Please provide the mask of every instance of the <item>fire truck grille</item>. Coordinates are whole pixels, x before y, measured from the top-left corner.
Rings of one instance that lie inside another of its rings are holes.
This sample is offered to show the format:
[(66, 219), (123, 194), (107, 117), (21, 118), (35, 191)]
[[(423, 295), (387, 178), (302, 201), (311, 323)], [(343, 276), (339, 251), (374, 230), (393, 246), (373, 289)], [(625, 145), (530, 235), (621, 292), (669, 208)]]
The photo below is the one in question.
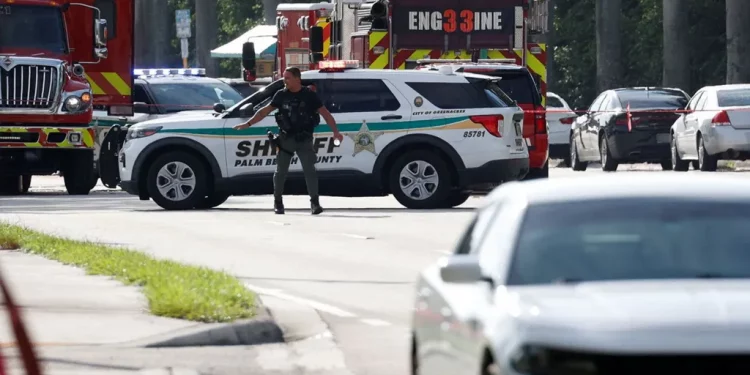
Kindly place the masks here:
[(50, 109), (54, 103), (58, 89), (58, 71), (56, 67), (31, 65), (18, 65), (9, 70), (0, 69), (0, 109), (8, 108), (17, 109)]

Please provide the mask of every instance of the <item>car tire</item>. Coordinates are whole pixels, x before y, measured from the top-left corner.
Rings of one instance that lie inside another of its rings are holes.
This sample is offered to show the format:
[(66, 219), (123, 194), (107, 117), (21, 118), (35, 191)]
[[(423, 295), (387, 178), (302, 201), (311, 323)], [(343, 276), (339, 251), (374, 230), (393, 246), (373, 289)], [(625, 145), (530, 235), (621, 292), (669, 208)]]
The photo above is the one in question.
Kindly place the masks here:
[(447, 163), (436, 153), (426, 150), (417, 150), (401, 154), (389, 170), (389, 187), (396, 200), (405, 207), (412, 209), (429, 209), (442, 208), (452, 189), (452, 180)]
[(709, 155), (705, 149), (705, 145), (702, 136), (699, 136), (698, 141), (698, 154), (699, 158), (698, 162), (700, 171), (706, 171), (711, 172), (716, 171), (718, 164), (718, 160), (714, 155)]
[(675, 138), (673, 134), (670, 141), (671, 157), (671, 162), (672, 170), (681, 172), (689, 170), (690, 164), (689, 162), (681, 159), (677, 150), (677, 146)]
[(538, 179), (549, 178), (549, 158), (541, 168), (531, 168), (526, 176), (522, 180), (533, 180)]
[(176, 151), (163, 154), (156, 158), (150, 165), (147, 177), (147, 188), (150, 196), (157, 205), (167, 210), (187, 210), (195, 208), (210, 195), (208, 186), (209, 174), (205, 166), (200, 159), (189, 153), (181, 151)]
[(586, 171), (588, 164), (589, 163), (580, 161), (577, 151), (577, 145), (574, 140), (571, 134), (570, 147), (570, 161), (569, 165), (573, 171)]
[(213, 193), (205, 197), (196, 204), (195, 209), (211, 209), (219, 206), (227, 201), (230, 195), (226, 194)]
[(444, 200), (443, 204), (443, 208), (454, 208), (461, 205), (467, 201), (470, 197), (472, 193), (468, 192), (455, 191), (450, 193), (448, 197)]
[(699, 170), (700, 166), (698, 161), (697, 160), (693, 160), (692, 162), (691, 160), (691, 165), (694, 170)]
[(608, 146), (608, 141), (607, 143), (606, 137), (602, 136), (600, 139), (600, 154), (602, 170), (606, 172), (613, 172), (617, 170), (619, 163), (613, 158)]
[(69, 195), (88, 195), (95, 185), (98, 178), (93, 166), (93, 152), (78, 151), (70, 154), (68, 161), (65, 164), (62, 172), (66, 189)]

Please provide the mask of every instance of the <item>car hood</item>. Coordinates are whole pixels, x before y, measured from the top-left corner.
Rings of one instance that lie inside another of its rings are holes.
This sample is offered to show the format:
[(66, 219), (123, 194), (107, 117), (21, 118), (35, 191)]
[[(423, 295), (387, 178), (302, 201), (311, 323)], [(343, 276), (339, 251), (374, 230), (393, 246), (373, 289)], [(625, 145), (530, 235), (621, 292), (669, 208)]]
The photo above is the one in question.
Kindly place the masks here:
[(526, 341), (590, 350), (610, 350), (620, 352), (649, 352), (682, 351), (705, 352), (733, 350), (750, 351), (750, 289), (750, 281), (696, 280), (645, 282), (603, 282), (568, 285), (512, 287), (498, 290), (496, 303), (512, 320)]
[(200, 127), (211, 126), (215, 123), (219, 123), (223, 122), (223, 118), (214, 116), (215, 112), (213, 111), (184, 111), (163, 117), (140, 122), (133, 126), (136, 127), (144, 127), (157, 125), (167, 127)]

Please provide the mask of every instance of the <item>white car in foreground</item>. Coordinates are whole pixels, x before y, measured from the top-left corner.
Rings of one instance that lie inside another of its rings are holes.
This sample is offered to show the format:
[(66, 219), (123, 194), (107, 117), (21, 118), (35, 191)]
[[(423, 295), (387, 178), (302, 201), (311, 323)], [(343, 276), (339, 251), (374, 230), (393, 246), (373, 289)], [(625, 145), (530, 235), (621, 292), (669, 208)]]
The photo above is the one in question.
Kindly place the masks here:
[(661, 173), (644, 175), (615, 175), (509, 183), (494, 190), (479, 208), (454, 254), (423, 271), (418, 280), (413, 314), (412, 345), (412, 373), (437, 375), (482, 374), (524, 375), (545, 374), (750, 374), (750, 217), (750, 180), (726, 175), (678, 175)]
[(687, 171), (692, 160), (696, 169), (703, 171), (715, 171), (719, 160), (743, 160), (750, 159), (750, 84), (731, 84), (733, 85), (708, 86), (701, 89), (693, 96), (687, 106), (686, 113), (676, 120), (672, 127), (671, 147), (673, 170), (678, 171)]

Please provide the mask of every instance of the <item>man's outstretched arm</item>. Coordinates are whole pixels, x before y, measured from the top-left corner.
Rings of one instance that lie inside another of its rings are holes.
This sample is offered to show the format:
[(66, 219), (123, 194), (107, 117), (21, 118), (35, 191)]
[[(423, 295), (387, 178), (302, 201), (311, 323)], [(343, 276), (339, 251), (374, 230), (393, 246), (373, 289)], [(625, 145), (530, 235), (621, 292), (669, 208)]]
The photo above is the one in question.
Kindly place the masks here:
[(332, 130), (334, 135), (334, 138), (340, 141), (344, 140), (343, 139), (343, 135), (341, 135), (339, 131), (335, 120), (331, 113), (327, 109), (325, 106), (321, 106), (318, 110), (318, 113), (323, 117), (327, 124)]

